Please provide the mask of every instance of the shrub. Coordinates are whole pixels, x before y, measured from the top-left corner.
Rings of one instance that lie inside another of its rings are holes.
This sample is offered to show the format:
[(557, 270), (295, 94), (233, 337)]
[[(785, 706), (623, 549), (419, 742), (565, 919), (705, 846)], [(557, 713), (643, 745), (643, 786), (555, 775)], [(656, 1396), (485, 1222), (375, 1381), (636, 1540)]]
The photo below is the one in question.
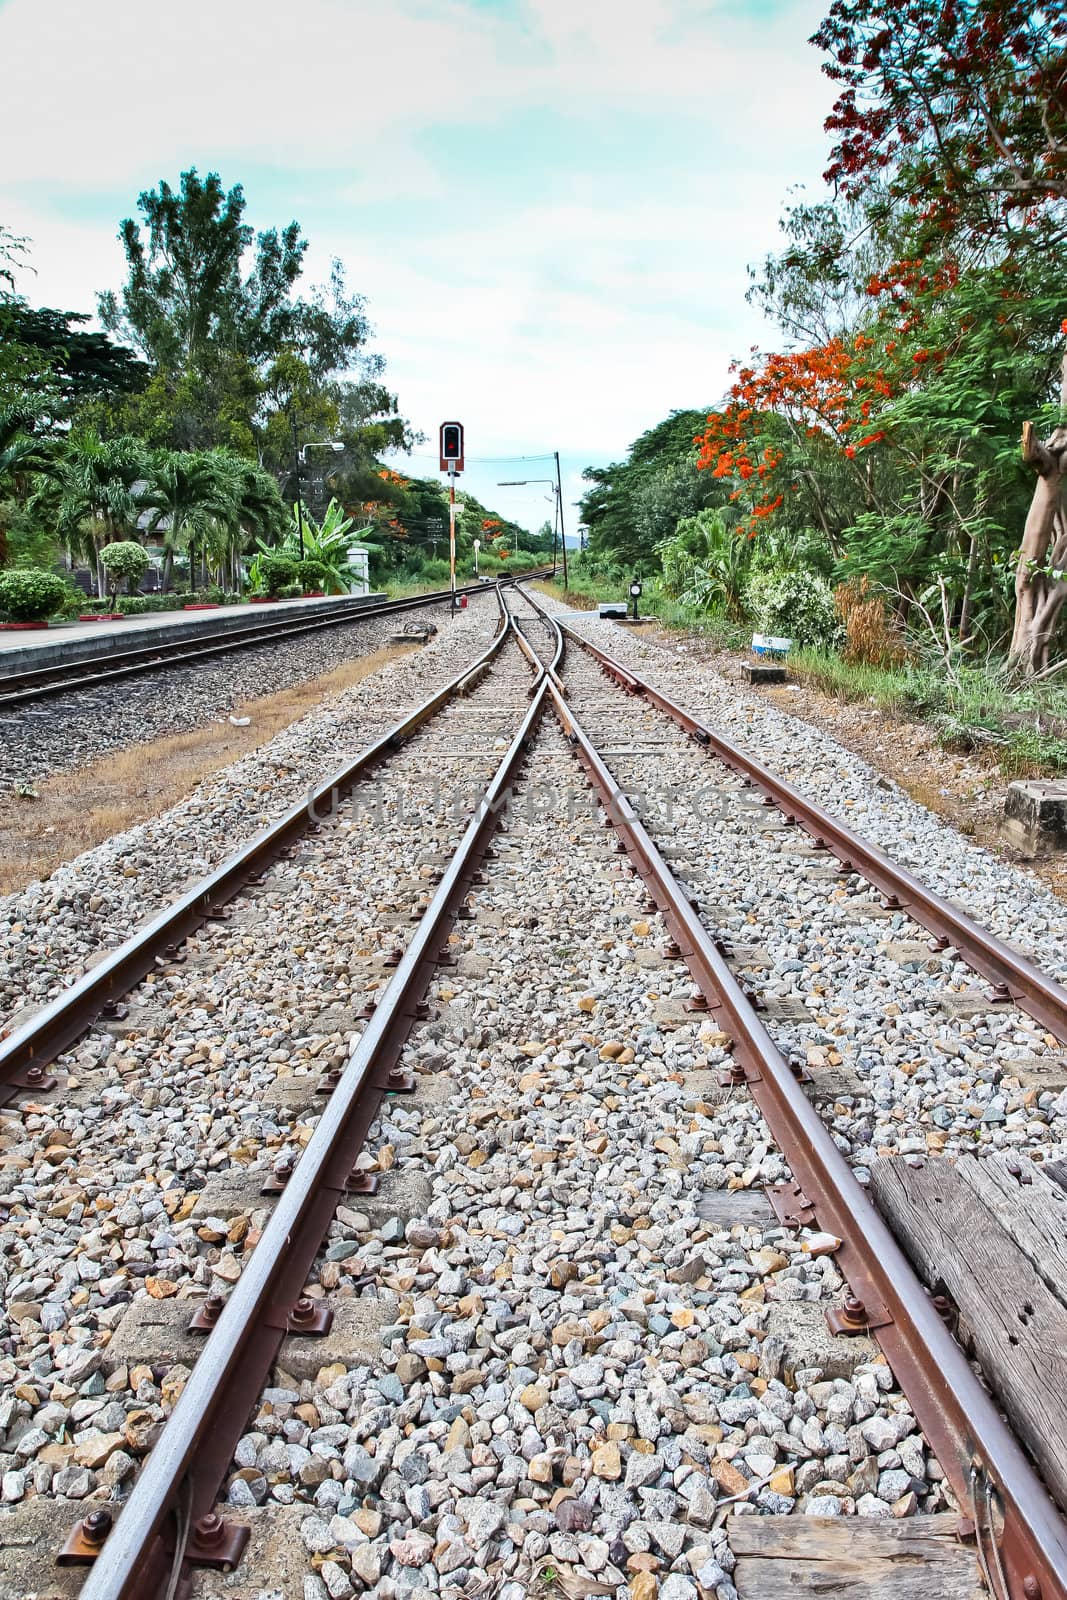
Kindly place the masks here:
[(68, 585), (62, 577), (47, 570), (34, 568), (15, 568), (0, 573), (0, 608), (14, 621), (44, 621), (61, 608), (69, 593)]
[(134, 541), (119, 541), (107, 545), (100, 551), (100, 560), (110, 578), (113, 592), (117, 592), (120, 583), (124, 581), (130, 594), (134, 592), (134, 585), (140, 583), (149, 564), (148, 551)]
[(888, 613), (883, 596), (871, 592), (868, 578), (865, 574), (861, 579), (854, 578), (838, 586), (834, 592), (834, 609), (845, 630), (846, 639), (842, 654), (848, 663), (885, 667), (902, 665), (907, 656), (898, 631)]
[(301, 584), (298, 582), (284, 584), (276, 590), (277, 598), (282, 599), (300, 598), (303, 592)]
[(296, 584), (299, 594), (299, 562), (290, 557), (270, 552), (264, 552), (255, 557), (251, 565), (249, 574), (254, 592), (264, 592), (273, 597), (279, 597), (282, 589)]
[(811, 572), (801, 570), (779, 571), (758, 572), (746, 587), (746, 604), (757, 629), (768, 634), (789, 637), (797, 646), (832, 649), (842, 640), (844, 631), (835, 611), (833, 594), (827, 581)]
[(300, 583), (304, 592), (313, 591), (321, 591), (326, 588), (329, 572), (325, 564), (311, 558), (307, 558), (298, 563), (298, 573)]

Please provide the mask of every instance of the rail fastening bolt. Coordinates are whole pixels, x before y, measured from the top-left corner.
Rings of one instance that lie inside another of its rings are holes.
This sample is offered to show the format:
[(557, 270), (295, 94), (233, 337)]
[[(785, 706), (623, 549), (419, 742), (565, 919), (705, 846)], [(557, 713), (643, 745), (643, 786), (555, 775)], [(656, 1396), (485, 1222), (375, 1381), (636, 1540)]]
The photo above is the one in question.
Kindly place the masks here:
[(844, 1303), (842, 1314), (844, 1320), (853, 1326), (864, 1326), (866, 1322), (866, 1309), (862, 1300), (851, 1295)]
[(315, 1312), (315, 1304), (309, 1296), (301, 1296), (294, 1304), (291, 1314), (291, 1320), (298, 1324), (307, 1324), (314, 1320)]
[(218, 1512), (212, 1511), (198, 1518), (194, 1526), (194, 1530), (197, 1542), (206, 1547), (213, 1547), (219, 1545), (224, 1539), (226, 1530), (224, 1520)]
[(81, 1534), (86, 1543), (93, 1546), (102, 1546), (113, 1526), (113, 1518), (111, 1512), (105, 1509), (101, 1509), (92, 1512), (83, 1519), (81, 1526)]
[(44, 1068), (40, 1065), (33, 1065), (28, 1068), (26, 1074), (27, 1081), (32, 1084), (40, 1082), (44, 1076)]
[(946, 1325), (950, 1325), (954, 1317), (954, 1310), (951, 1302), (947, 1296), (943, 1294), (933, 1296), (932, 1303), (939, 1317)]
[(218, 1294), (210, 1294), (203, 1303), (202, 1316), (204, 1321), (214, 1324), (221, 1314), (225, 1303), (223, 1297)]
[(743, 1064), (734, 1062), (730, 1069), (730, 1080), (732, 1084), (739, 1085), (743, 1085), (747, 1082), (745, 1071)]
[(1041, 1600), (1042, 1591), (1040, 1582), (1033, 1574), (1027, 1574), (1023, 1581), (1023, 1594), (1026, 1600)]

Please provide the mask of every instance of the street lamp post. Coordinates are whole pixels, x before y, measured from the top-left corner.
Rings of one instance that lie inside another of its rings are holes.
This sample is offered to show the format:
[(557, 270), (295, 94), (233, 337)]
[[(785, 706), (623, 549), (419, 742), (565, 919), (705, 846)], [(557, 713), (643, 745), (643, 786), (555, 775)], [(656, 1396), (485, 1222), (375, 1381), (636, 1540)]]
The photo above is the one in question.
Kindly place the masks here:
[(559, 473), (559, 454), (555, 452), (557, 474), (556, 478), (525, 480), (505, 480), (498, 482), (497, 487), (522, 486), (534, 484), (547, 484), (552, 488), (556, 512), (553, 531), (553, 568), (556, 561), (556, 542), (557, 523), (562, 542), (564, 587), (568, 587), (567, 556), (565, 534), (563, 524), (562, 491)]
[(474, 573), (477, 578), (479, 575), (479, 560), (480, 542), (477, 538), (473, 540), (474, 564)]
[(345, 446), (342, 440), (311, 441), (298, 449), (295, 419), (290, 415), (294, 453), (296, 494), (295, 503), (300, 551), (300, 559), (304, 560), (305, 552), (299, 467), (307, 464), (307, 451), (314, 449), (327, 449), (335, 453), (343, 453)]
[(296, 514), (301, 562), (304, 558), (304, 545), (301, 500), (300, 475), (300, 464), (302, 457), (298, 442), (297, 428), (294, 413), (290, 410), (289, 416), (291, 432), (293, 467), (294, 502)]

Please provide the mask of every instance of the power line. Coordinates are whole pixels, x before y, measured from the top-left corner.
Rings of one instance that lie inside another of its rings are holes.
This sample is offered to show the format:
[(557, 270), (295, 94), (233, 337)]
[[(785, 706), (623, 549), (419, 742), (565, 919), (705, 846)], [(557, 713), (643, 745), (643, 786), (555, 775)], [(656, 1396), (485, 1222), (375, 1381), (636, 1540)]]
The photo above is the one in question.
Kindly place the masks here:
[[(532, 461), (544, 461), (553, 460), (555, 455), (551, 452), (538, 455), (512, 455), (492, 457), (466, 457), (467, 463), (471, 465), (487, 465), (511, 462)], [(440, 461), (439, 455), (426, 453), (412, 452), (404, 455), (403, 459), (407, 460), (428, 461)]]

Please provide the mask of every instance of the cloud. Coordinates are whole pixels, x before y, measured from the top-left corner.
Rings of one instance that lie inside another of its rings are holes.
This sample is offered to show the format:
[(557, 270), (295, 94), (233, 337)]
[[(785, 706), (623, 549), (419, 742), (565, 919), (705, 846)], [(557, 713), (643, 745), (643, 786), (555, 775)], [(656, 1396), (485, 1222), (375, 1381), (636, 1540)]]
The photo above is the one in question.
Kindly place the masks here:
[(775, 246), (777, 212), (791, 183), (806, 179), (817, 188), (830, 90), (806, 41), (822, 8), (807, 0), (327, 0), (305, 0), (299, 9), (250, 0), (183, 0), (181, 7), (145, 6), (141, 0), (9, 0), (0, 6), (0, 49), (6, 65), (0, 136), (7, 159), (0, 222), (33, 236), (38, 277), (23, 286), (38, 301), (92, 310), (94, 290), (121, 282), (123, 265), (115, 230), (140, 191), (192, 164), (244, 183), (255, 227), (300, 219), (312, 243), (308, 275), (321, 281), (333, 254), (344, 259), (350, 283), (364, 294), (403, 409), (429, 434), (445, 414), (463, 416), (476, 455), (560, 448), (603, 463), (673, 407), (713, 402), (726, 384), (730, 357), (771, 336), (745, 302), (746, 264)]

